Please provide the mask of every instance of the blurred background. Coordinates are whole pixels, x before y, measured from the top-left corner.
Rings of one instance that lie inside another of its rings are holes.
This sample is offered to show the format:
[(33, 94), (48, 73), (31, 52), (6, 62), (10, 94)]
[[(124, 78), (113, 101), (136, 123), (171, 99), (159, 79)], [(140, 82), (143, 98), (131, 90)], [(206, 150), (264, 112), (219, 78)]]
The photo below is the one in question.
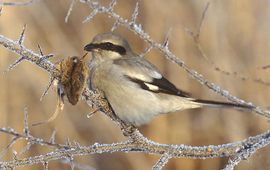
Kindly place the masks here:
[[(202, 48), (208, 59), (201, 55), (193, 39), (186, 31), (188, 29), (194, 32), (198, 30), (202, 14), (208, 0), (158, 0), (152, 1), (140, 0), (138, 22), (142, 24), (145, 31), (157, 42), (162, 42), (171, 28), (170, 42), (169, 47), (174, 54), (186, 62), (189, 66), (205, 76), (209, 80), (219, 85), (236, 96), (265, 108), (269, 107), (270, 93), (269, 84), (258, 83), (257, 79), (270, 82), (269, 74), (270, 69), (262, 69), (263, 66), (270, 64), (270, 23), (270, 1), (260, 0), (215, 0), (211, 1), (201, 29), (200, 42)], [(83, 48), (85, 44), (89, 43), (96, 34), (110, 31), (114, 20), (104, 15), (99, 15), (89, 22), (82, 24), (83, 20), (90, 14), (91, 10), (84, 4), (76, 3), (67, 24), (64, 20), (71, 1), (67, 0), (42, 0), (29, 6), (14, 7), (4, 6), (0, 18), (0, 34), (17, 41), (22, 30), (23, 24), (27, 24), (25, 46), (34, 51), (38, 52), (37, 43), (41, 46), (45, 54), (53, 53), (56, 57), (50, 60), (56, 62), (65, 57), (76, 55), (80, 56), (84, 54)], [(184, 144), (201, 146), (211, 144), (215, 145), (242, 140), (250, 136), (261, 133), (269, 129), (269, 123), (267, 119), (250, 112), (242, 112), (230, 109), (197, 109), (159, 116), (148, 125), (140, 127), (141, 132), (150, 139), (161, 143), (174, 144)], [(56, 90), (52, 88), (42, 102), (39, 101), (41, 95), (48, 83), (49, 78), (47, 73), (31, 63), (25, 62), (6, 74), (1, 74), (19, 57), (0, 46), (0, 127), (12, 127), (22, 133), (23, 125), (23, 108), (28, 107), (30, 123), (48, 119), (56, 107)], [(117, 126), (103, 114), (98, 113), (88, 119), (85, 115), (92, 110), (82, 101), (74, 107), (66, 102), (64, 110), (52, 123), (30, 128), (32, 135), (46, 139), (50, 138), (52, 131), (56, 129), (56, 143), (63, 143), (67, 140), (76, 141), (83, 145), (90, 145), (96, 142), (105, 143), (120, 141), (125, 139)], [(137, 153), (112, 153), (75, 157), (76, 162), (88, 165), (99, 170), (108, 169), (124, 170), (151, 169), (160, 156)], [(221, 101), (225, 99), (214, 93), (191, 78), (180, 68), (166, 60), (158, 50), (153, 50), (145, 56), (159, 68), (164, 75), (181, 89), (192, 93), (194, 97)], [(227, 158), (218, 159), (196, 160), (184, 158), (170, 160), (164, 169), (203, 170), (214, 170), (223, 168), (227, 162)], [(241, 162), (236, 169), (241, 170), (268, 169), (270, 165), (270, 148), (266, 147), (260, 150), (246, 161)], [(149, 46), (132, 32), (120, 26), (116, 31), (128, 39), (134, 51), (140, 54)], [(136, 3), (132, 0), (119, 0), (114, 10), (125, 18), (130, 19)], [(24, 157), (41, 154), (49, 151), (47, 147), (33, 146), (31, 150), (20, 156)], [(65, 164), (60, 161), (50, 161), (48, 169), (69, 169), (69, 165)], [(0, 133), (0, 148), (4, 148), (11, 141), (11, 137)], [(19, 141), (11, 148), (19, 153), (26, 143)], [(40, 164), (17, 169), (44, 169)], [(9, 151), (2, 160), (9, 160), (12, 156), (12, 150)], [(231, 73), (225, 74), (215, 70), (215, 66)], [(105, 5), (110, 3), (104, 0), (100, 3)]]

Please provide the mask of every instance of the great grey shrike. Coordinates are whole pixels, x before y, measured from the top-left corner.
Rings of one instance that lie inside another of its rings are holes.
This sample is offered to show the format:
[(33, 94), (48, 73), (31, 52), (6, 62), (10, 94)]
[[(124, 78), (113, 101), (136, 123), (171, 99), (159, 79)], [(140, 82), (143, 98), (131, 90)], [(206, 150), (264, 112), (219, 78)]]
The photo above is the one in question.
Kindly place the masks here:
[(160, 114), (207, 106), (214, 107), (225, 107), (248, 108), (248, 106), (225, 102), (214, 101), (197, 99), (193, 98), (187, 93), (179, 89), (164, 77), (156, 67), (144, 58), (133, 52), (129, 44), (126, 39), (114, 33), (102, 33), (94, 37), (93, 41), (85, 46), (84, 50), (92, 52), (92, 58), (90, 64), (89, 88), (93, 90), (97, 88), (105, 93), (104, 94), (116, 115), (122, 120), (137, 126), (148, 123), (150, 121), (156, 116)]

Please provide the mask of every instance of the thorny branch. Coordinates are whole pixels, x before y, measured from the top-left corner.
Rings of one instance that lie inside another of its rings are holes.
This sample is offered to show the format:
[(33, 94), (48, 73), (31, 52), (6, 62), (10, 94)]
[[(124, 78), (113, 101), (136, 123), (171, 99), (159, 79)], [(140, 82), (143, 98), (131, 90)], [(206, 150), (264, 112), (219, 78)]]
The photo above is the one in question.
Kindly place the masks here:
[[(48, 161), (61, 159), (67, 155), (78, 156), (83, 155), (87, 155), (99, 153), (128, 152), (141, 152), (151, 154), (156, 154), (161, 155), (168, 154), (169, 156), (168, 158), (164, 157), (159, 161), (163, 164), (162, 162), (170, 157), (187, 157), (195, 159), (201, 159), (219, 157), (226, 157), (233, 156), (239, 154), (246, 153), (247, 150), (254, 150), (264, 147), (270, 143), (270, 130), (260, 135), (255, 136), (239, 142), (232, 143), (214, 146), (215, 145), (196, 147), (185, 145), (176, 145), (160, 144), (146, 139), (142, 140), (138, 139), (132, 140), (128, 140), (124, 142), (115, 143), (111, 144), (100, 144), (96, 143), (92, 145), (88, 146), (72, 145), (64, 145), (56, 144), (46, 141), (42, 139), (33, 137), (28, 139), (25, 135), (20, 134), (11, 129), (0, 128), (0, 132), (6, 133), (14, 136), (26, 139), (36, 144), (51, 146), (56, 148), (55, 150), (44, 155), (35, 156), (27, 158), (22, 159), (18, 159), (8, 162), (0, 162), (0, 168), (6, 169), (35, 164)], [(140, 133), (137, 131), (138, 135)]]
[[(128, 137), (126, 141), (117, 143), (107, 144), (100, 144), (96, 143), (89, 146), (81, 146), (77, 143), (73, 145), (68, 142), (68, 144), (57, 144), (54, 139), (47, 141), (43, 139), (32, 136), (29, 131), (27, 120), (27, 111), (25, 111), (25, 126), (23, 135), (10, 128), (0, 128), (0, 132), (13, 136), (13, 138), (10, 144), (11, 146), (17, 139), (24, 139), (31, 145), (36, 144), (49, 146), (54, 148), (54, 150), (46, 154), (20, 159), (17, 158), (8, 162), (0, 162), (0, 169), (5, 169), (12, 168), (40, 163), (44, 163), (44, 167), (48, 167), (49, 161), (65, 158), (70, 160), (75, 156), (86, 155), (100, 153), (127, 152), (141, 152), (151, 154), (156, 154), (161, 155), (160, 159), (152, 169), (161, 169), (168, 161), (172, 157), (188, 157), (196, 159), (201, 159), (217, 157), (232, 157), (225, 169), (233, 169), (240, 161), (249, 157), (257, 150), (264, 147), (270, 143), (270, 130), (259, 135), (237, 142), (220, 145), (198, 146), (160, 144), (147, 139), (134, 127), (121, 121), (113, 112), (108, 103), (101, 92), (97, 91), (94, 92), (87, 89), (83, 92), (83, 97), (90, 107), (98, 108), (115, 122), (119, 125), (124, 135)], [(197, 72), (191, 69), (181, 60), (175, 56), (164, 43), (158, 43), (151, 39), (149, 35), (143, 31), (140, 25), (136, 24), (136, 18), (138, 14), (137, 4), (131, 21), (126, 20), (113, 11), (116, 1), (114, 0), (108, 8), (102, 6), (97, 2), (81, 0), (82, 3), (87, 3), (94, 11), (83, 21), (85, 22), (90, 20), (99, 13), (104, 13), (115, 20), (116, 24), (124, 26), (138, 35), (145, 41), (150, 44), (150, 50), (153, 48), (159, 49), (169, 60), (175, 63), (185, 70), (190, 76), (217, 93), (236, 103), (253, 106), (253, 111), (268, 118), (270, 117), (269, 111), (264, 110), (251, 103), (242, 100), (230, 94), (216, 85), (210, 82)], [(0, 35), (0, 45), (13, 52), (19, 55), (21, 60), (18, 63), (25, 60), (29, 61), (47, 71), (53, 77), (57, 79), (60, 77), (60, 72), (48, 59), (44, 57), (42, 52), (38, 54), (24, 47), (22, 43), (16, 42)], [(166, 39), (165, 44), (169, 44)]]
[(9, 50), (19, 55), (23, 62), (23, 60), (25, 60), (29, 61), (34, 64), (37, 65), (48, 72), (54, 77), (59, 77), (60, 75), (59, 69), (58, 71), (55, 66), (55, 65), (48, 60), (42, 60), (42, 55), (35, 53), (32, 51), (26, 48), (22, 45), (12, 40), (7, 38), (2, 35), (0, 35), (0, 44)]

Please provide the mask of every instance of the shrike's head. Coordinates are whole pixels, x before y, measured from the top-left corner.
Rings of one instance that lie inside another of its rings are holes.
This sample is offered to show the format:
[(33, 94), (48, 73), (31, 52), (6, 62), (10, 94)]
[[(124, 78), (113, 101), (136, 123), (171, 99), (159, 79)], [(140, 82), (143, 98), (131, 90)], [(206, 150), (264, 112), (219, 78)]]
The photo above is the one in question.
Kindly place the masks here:
[(84, 49), (85, 50), (91, 52), (93, 52), (93, 56), (98, 59), (102, 60), (115, 59), (119, 58), (128, 54), (131, 53), (131, 50), (127, 40), (122, 37), (121, 36), (114, 33), (105, 33), (101, 34), (98, 34), (98, 35), (94, 37), (93, 41), (85, 46)]

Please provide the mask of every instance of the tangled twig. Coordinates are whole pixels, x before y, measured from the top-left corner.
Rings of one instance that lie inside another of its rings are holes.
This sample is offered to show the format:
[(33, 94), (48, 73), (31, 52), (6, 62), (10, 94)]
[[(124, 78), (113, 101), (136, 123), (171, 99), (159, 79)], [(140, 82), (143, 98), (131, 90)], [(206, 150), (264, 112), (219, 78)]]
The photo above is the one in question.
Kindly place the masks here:
[[(107, 144), (101, 144), (97, 143), (87, 146), (82, 146), (77, 143), (58, 144), (55, 140), (55, 133), (54, 131), (51, 140), (47, 141), (41, 138), (32, 136), (28, 127), (27, 116), (28, 118), (27, 110), (25, 110), (24, 133), (19, 133), (11, 128), (0, 128), (0, 132), (13, 136), (13, 139), (7, 148), (20, 139), (25, 139), (28, 143), (28, 148), (34, 144), (45, 145), (53, 148), (54, 150), (45, 154), (19, 159), (15, 156), (13, 160), (5, 162), (0, 162), (0, 169), (6, 169), (35, 164), (42, 163), (47, 169), (49, 161), (66, 158), (72, 162), (74, 156), (119, 152), (141, 152), (149, 154), (156, 154), (161, 156), (158, 162), (154, 165), (153, 169), (160, 169), (166, 165), (170, 158), (177, 157), (185, 157), (197, 159), (202, 159), (220, 157), (231, 157), (225, 169), (232, 169), (241, 161), (249, 157), (259, 149), (266, 146), (270, 143), (270, 130), (259, 135), (237, 142), (219, 145), (199, 146), (161, 144), (157, 143), (146, 138), (139, 132), (137, 128), (120, 120), (114, 113), (109, 104), (100, 91), (91, 91), (86, 88), (83, 94), (83, 98), (88, 104), (91, 107), (99, 108), (100, 111), (110, 117), (121, 129), (127, 140), (122, 142)], [(116, 29), (117, 25), (121, 25), (126, 27), (137, 34), (145, 41), (149, 43), (150, 47), (148, 51), (154, 48), (159, 50), (171, 61), (175, 63), (185, 70), (189, 75), (204, 85), (233, 102), (250, 106), (253, 106), (253, 111), (268, 118), (270, 117), (269, 111), (262, 109), (251, 103), (247, 102), (232, 95), (218, 86), (205, 79), (202, 75), (191, 69), (181, 60), (177, 57), (169, 50), (168, 45), (169, 40), (167, 37), (164, 43), (158, 43), (151, 39), (149, 35), (145, 33), (141, 26), (135, 22), (138, 15), (138, 3), (136, 6), (131, 21), (126, 20), (112, 10), (116, 4), (115, 0), (112, 1), (109, 7), (102, 6), (97, 2), (85, 0), (81, 0), (82, 3), (87, 3), (93, 10), (89, 16), (87, 16), (84, 22), (90, 21), (96, 14), (104, 13), (114, 19), (116, 24), (112, 27)], [(47, 71), (51, 77), (57, 79), (61, 76), (54, 64), (49, 61), (47, 57), (44, 57), (43, 53), (38, 54), (28, 49), (23, 46), (23, 38), (18, 39), (22, 41), (16, 42), (0, 34), (0, 45), (15, 53), (20, 57), (16, 64), (26, 60), (34, 64)], [(25, 30), (20, 36), (23, 37)], [(69, 11), (68, 16), (71, 15)]]

